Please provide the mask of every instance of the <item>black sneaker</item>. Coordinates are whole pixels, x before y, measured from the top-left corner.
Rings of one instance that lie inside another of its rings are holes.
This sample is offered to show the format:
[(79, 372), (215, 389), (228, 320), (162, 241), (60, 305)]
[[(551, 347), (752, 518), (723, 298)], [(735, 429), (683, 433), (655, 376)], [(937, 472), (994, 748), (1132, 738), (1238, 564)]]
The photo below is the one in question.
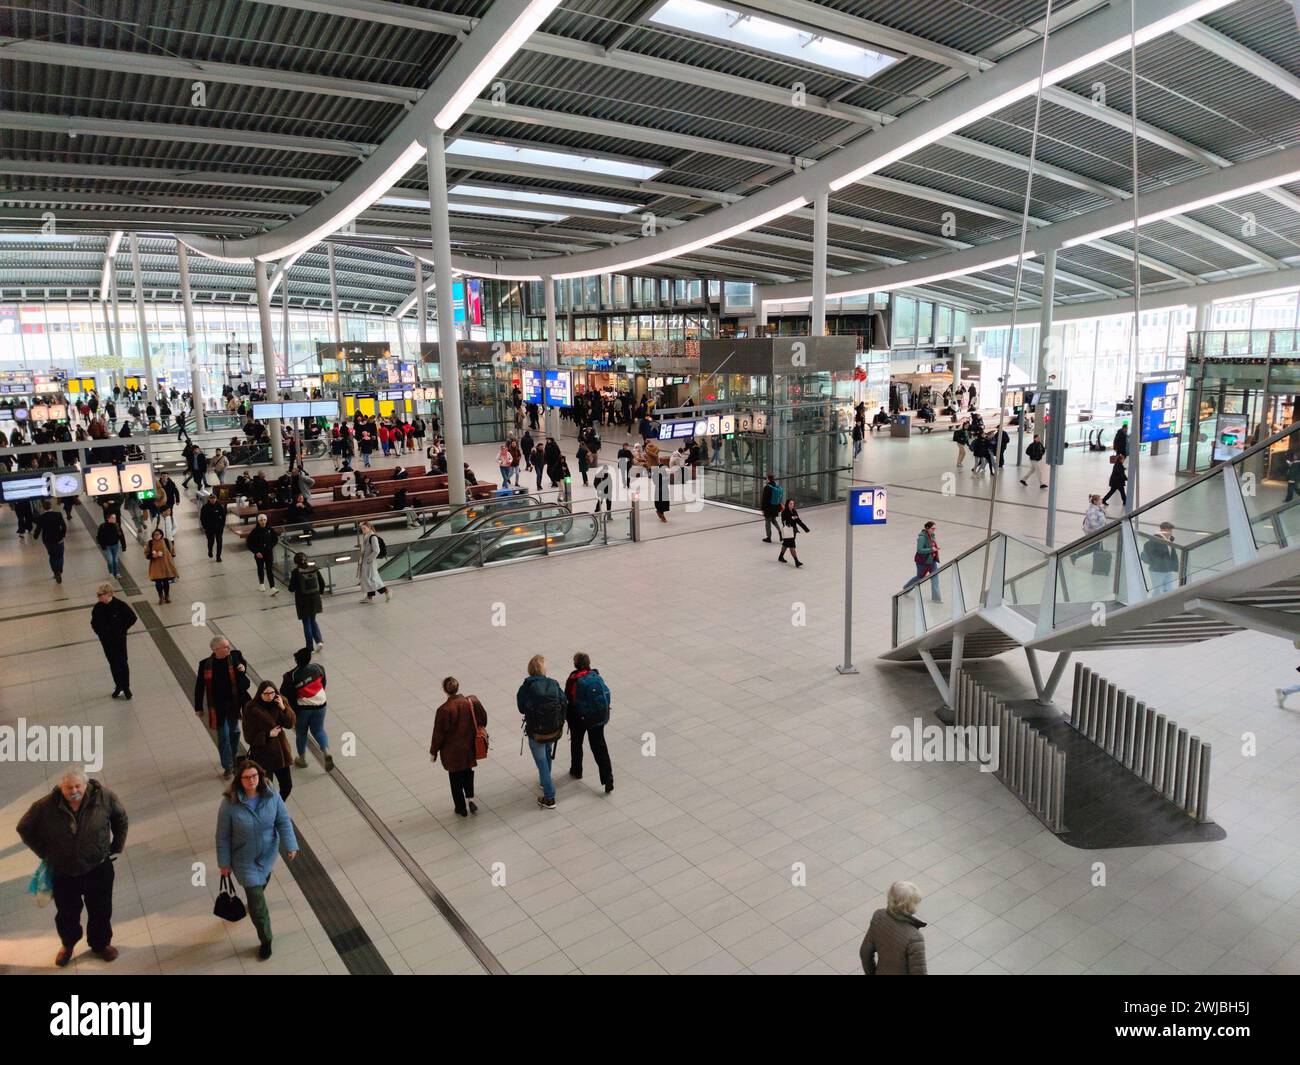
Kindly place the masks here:
[(1020, 482), (1022, 485), (1027, 486), (1027, 480), (1025, 479), (1021, 479)]
[(261, 942), (258, 953), (259, 960), (264, 960), (269, 959), (272, 955), (272, 945), (270, 941)]
[(772, 539), (769, 537), (765, 537), (764, 539), (763, 537), (763, 542), (768, 543), (772, 543)]
[(569, 776), (575, 779), (582, 779), (582, 774), (581, 772), (570, 769), (568, 773)]
[(476, 803), (472, 800), (468, 800), (468, 809), (471, 814), (477, 814), (478, 810)]
[(126, 700), (130, 700), (133, 698), (131, 690), (127, 687), (123, 692), (123, 696)]
[(554, 798), (548, 799), (544, 796), (541, 796), (536, 800), (539, 807), (545, 810), (554, 810), (556, 807), (556, 802)]
[(606, 794), (611, 793), (614, 787), (612, 782), (605, 785), (604, 789)]
[(463, 817), (468, 817), (468, 811), (466, 810), (456, 809), (455, 812), (457, 816)]
[(111, 698), (116, 699), (118, 698), (121, 692), (121, 688), (115, 688), (111, 694)]

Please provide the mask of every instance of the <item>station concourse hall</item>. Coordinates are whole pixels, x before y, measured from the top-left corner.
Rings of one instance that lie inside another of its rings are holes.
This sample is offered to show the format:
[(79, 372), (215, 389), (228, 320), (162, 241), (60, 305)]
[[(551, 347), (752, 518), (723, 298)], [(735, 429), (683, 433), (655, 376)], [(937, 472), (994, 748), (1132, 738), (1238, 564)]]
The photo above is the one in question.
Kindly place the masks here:
[[(0, 971), (45, 1004), (67, 993), (37, 976), (134, 976), (111, 994), (151, 998), (158, 1026), (177, 1023), (188, 976), (767, 975), (1116, 976), (1058, 992), (1080, 1009), (1079, 1040), (1160, 1035), (1250, 1038), (1286, 1016), (1264, 976), (1300, 975), (1300, 15), (1290, 0), (445, 0), (220, 0), (178, 7), (123, 0), (104, 18), (77, 4), (20, 0), (0, 16), (0, 616)], [(1241, 1015), (1137, 1019), (1190, 987)], [(1001, 985), (964, 979), (951, 1001), (1001, 1010)]]

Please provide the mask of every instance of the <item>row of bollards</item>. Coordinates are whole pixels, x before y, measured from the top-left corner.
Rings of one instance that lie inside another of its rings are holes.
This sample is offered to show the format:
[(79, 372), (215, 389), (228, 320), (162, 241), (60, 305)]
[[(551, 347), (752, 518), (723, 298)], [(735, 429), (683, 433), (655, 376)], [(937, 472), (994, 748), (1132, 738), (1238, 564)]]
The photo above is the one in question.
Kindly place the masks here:
[[(1048, 741), (1046, 735), (1037, 731), (966, 674), (959, 675), (954, 705), (955, 726), (962, 729), (993, 729), (987, 749), (992, 750), (995, 743), (998, 756), (996, 775), (1019, 799), (1055, 833), (1064, 833), (1064, 813), (1066, 753)], [(977, 746), (968, 739), (967, 746), (973, 749)]]
[(1200, 824), (1208, 822), (1208, 797), (1212, 747), (1171, 720), (1077, 662), (1075, 668), (1071, 723), (1075, 729)]

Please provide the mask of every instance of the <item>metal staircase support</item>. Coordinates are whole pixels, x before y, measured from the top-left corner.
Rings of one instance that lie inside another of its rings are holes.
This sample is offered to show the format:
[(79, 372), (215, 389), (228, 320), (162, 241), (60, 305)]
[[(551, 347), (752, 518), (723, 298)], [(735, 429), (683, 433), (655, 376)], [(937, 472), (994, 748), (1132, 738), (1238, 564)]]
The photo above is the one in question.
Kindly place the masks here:
[(1271, 610), (1239, 604), (1208, 599), (1197, 598), (1185, 602), (1185, 609), (1225, 620), (1230, 623), (1295, 642), (1300, 640), (1300, 614)]
[(1255, 544), (1241, 486), (1235, 468), (1231, 463), (1227, 463), (1222, 468), (1229, 536), (1232, 549), (1234, 564), (1241, 565), (1254, 561), (1258, 556), (1258, 550)]

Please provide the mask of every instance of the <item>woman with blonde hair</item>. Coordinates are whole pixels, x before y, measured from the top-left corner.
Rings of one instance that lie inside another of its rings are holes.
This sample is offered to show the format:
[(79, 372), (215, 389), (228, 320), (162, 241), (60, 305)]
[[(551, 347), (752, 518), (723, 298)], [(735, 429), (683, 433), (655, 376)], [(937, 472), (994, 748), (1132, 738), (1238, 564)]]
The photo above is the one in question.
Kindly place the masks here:
[(538, 769), (539, 781), (543, 794), (537, 800), (539, 807), (546, 811), (556, 809), (555, 792), (551, 770), (556, 744), (563, 733), (567, 711), (567, 702), (559, 683), (546, 675), (545, 658), (535, 654), (527, 665), (528, 675), (517, 691), (517, 707), (523, 718), (523, 726), (530, 749)]
[(907, 881), (897, 881), (889, 888), (885, 908), (875, 911), (860, 949), (860, 957), (865, 975), (927, 975), (924, 940), (920, 930), (927, 925), (914, 916), (922, 897), (916, 885)]

